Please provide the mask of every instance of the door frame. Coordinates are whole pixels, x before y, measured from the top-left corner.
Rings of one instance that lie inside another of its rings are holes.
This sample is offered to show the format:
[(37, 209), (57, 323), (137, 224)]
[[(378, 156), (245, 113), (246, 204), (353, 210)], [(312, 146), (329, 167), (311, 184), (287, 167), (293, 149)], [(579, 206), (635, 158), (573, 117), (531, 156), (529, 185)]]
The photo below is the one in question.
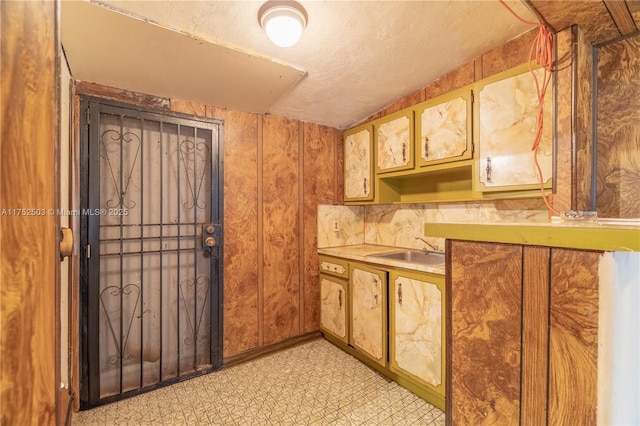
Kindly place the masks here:
[(76, 128), (74, 132), (76, 137), (78, 181), (79, 185), (75, 188), (74, 200), (79, 211), (90, 208), (89, 174), (96, 171), (90, 169), (89, 147), (88, 143), (90, 135), (90, 114), (85, 112), (90, 104), (99, 104), (111, 107), (122, 108), (145, 114), (152, 114), (209, 124), (218, 125), (218, 143), (217, 150), (212, 151), (212, 156), (218, 161), (212, 161), (211, 168), (212, 172), (217, 170), (217, 185), (212, 185), (210, 198), (211, 208), (216, 213), (211, 215), (219, 218), (220, 228), (216, 233), (217, 260), (212, 260), (210, 265), (212, 277), (217, 272), (217, 286), (211, 283), (209, 302), (211, 313), (210, 345), (211, 367), (178, 376), (153, 385), (147, 386), (105, 398), (99, 399), (99, 403), (93, 403), (94, 398), (89, 394), (89, 369), (86, 361), (90, 350), (87, 337), (88, 311), (85, 307), (89, 301), (86, 283), (90, 278), (85, 250), (89, 242), (89, 221), (96, 218), (80, 215), (76, 217), (78, 226), (78, 249), (77, 253), (78, 265), (77, 285), (75, 287), (75, 305), (78, 331), (70, 339), (76, 339), (77, 348), (73, 349), (75, 365), (71, 368), (78, 373), (74, 383), (78, 397), (77, 409), (83, 410), (166, 386), (220, 369), (223, 361), (223, 312), (224, 266), (224, 216), (223, 212), (224, 202), (224, 120), (191, 115), (129, 103), (93, 95), (78, 93), (75, 97), (74, 107)]

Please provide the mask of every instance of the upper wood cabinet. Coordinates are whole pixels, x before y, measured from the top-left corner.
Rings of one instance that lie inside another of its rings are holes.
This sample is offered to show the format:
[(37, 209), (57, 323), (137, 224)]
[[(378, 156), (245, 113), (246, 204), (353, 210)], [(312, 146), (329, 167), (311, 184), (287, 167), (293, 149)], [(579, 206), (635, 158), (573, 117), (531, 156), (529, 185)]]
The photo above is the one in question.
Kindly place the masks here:
[(370, 123), (345, 131), (344, 134), (344, 201), (362, 201), (373, 200), (374, 195), (373, 150), (373, 127)]
[(409, 110), (404, 110), (397, 113), (389, 115), (379, 120), (374, 123), (375, 135), (376, 159), (376, 173), (384, 173), (388, 172), (412, 169), (414, 166), (414, 138), (413, 111)]
[[(532, 148), (538, 128), (539, 101), (536, 91), (536, 84), (526, 64), (478, 82), (475, 87), (476, 99), (474, 111), (476, 155), (476, 164), (475, 171), (477, 190), (482, 192), (533, 189), (540, 187), (540, 177), (535, 163)], [(553, 170), (553, 137), (552, 91), (550, 83), (544, 102), (544, 128), (537, 156), (545, 185), (550, 187)], [(535, 73), (541, 86), (544, 71), (538, 68)]]
[[(553, 183), (554, 156), (553, 149), (553, 91), (550, 85), (544, 100), (543, 131), (536, 157), (532, 149), (538, 128), (538, 99), (535, 81), (530, 73), (528, 63), (512, 69), (349, 130), (345, 131), (345, 203), (374, 203), (378, 204), (458, 201), (539, 196), (540, 180), (535, 157), (540, 167), (544, 188), (551, 188)], [(541, 85), (544, 70), (533, 71)], [(370, 172), (375, 164), (375, 176)]]
[(417, 166), (422, 167), (454, 161), (472, 158), (473, 153), (472, 134), (472, 106), (473, 94), (469, 88), (464, 88), (419, 104), (414, 107), (416, 122), (416, 138)]

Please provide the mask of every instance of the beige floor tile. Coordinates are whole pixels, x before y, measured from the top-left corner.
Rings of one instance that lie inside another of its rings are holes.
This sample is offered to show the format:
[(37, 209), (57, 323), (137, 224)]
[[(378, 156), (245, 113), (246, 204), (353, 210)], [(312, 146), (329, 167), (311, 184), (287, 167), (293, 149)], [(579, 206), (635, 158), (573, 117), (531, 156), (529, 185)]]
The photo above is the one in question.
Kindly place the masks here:
[(72, 418), (73, 425), (170, 425), (276, 425), (280, 426), (335, 425), (444, 425), (444, 413), (324, 340), (319, 339), (305, 344), (227, 369), (182, 382), (115, 403), (74, 414)]

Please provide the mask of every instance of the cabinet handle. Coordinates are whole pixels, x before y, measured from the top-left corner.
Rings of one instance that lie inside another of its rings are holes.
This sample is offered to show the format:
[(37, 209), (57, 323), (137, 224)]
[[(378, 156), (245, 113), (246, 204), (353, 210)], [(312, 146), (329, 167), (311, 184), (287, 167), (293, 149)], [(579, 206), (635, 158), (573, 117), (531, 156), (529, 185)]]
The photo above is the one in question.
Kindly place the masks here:
[(403, 163), (406, 162), (406, 143), (403, 143), (402, 146), (402, 155)]
[(367, 192), (367, 180), (365, 176), (363, 184), (364, 193), (366, 196)]
[(491, 162), (491, 157), (487, 157), (486, 175), (487, 175), (486, 179), (490, 184), (491, 180), (491, 175), (492, 171)]
[(339, 308), (341, 311), (342, 307), (342, 289), (339, 289), (338, 300), (339, 298)]
[(402, 302), (402, 285), (400, 282), (398, 285), (398, 289), (397, 293), (398, 297), (398, 301), (401, 306)]
[(429, 157), (429, 141), (428, 137), (425, 136), (424, 147), (424, 155), (425, 159), (428, 159)]

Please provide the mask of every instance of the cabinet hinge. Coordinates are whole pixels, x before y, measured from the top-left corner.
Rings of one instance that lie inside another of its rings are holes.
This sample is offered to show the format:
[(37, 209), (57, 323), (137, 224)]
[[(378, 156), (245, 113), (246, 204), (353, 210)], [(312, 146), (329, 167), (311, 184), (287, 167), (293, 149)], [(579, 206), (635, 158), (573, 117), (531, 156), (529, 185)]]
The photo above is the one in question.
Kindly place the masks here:
[(473, 105), (474, 101), (475, 96), (473, 91), (471, 91), (471, 102)]
[(85, 120), (86, 118), (86, 124), (89, 125), (91, 124), (90, 119), (90, 109), (88, 106), (86, 110), (86, 115)]

